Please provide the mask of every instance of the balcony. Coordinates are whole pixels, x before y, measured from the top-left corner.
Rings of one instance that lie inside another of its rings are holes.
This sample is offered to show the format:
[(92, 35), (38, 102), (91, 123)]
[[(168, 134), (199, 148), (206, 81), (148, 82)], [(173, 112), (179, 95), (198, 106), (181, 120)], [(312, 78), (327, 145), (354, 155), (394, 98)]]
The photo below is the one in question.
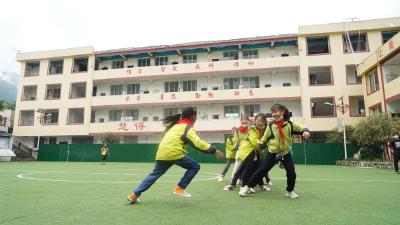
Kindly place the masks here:
[(191, 76), (196, 76), (205, 72), (208, 75), (215, 75), (232, 74), (232, 72), (255, 71), (285, 70), (287, 68), (299, 67), (300, 64), (298, 56), (289, 56), (287, 57), (261, 58), (257, 59), (247, 59), (209, 62), (201, 62), (189, 64), (182, 64), (159, 66), (155, 66), (131, 68), (126, 68), (107, 70), (98, 70), (94, 71), (94, 82), (105, 82), (109, 80), (146, 80), (175, 77), (184, 76), (186, 77)]
[[(161, 121), (134, 121), (130, 122), (118, 122), (96, 123), (90, 123), (90, 134), (93, 135), (107, 133), (109, 132), (114, 133), (139, 134), (151, 134), (160, 133), (164, 132), (165, 128), (163, 126)], [(235, 127), (239, 125), (239, 119), (233, 119), (223, 118), (225, 119), (213, 120), (198, 120), (194, 126), (196, 130), (201, 133), (229, 133), (232, 127)], [(297, 122), (302, 123), (303, 121), (301, 117), (296, 117), (292, 119)]]
[(213, 103), (225, 103), (246, 101), (246, 103), (251, 102), (256, 102), (262, 100), (280, 100), (278, 99), (289, 100), (300, 99), (301, 94), (301, 90), (300, 86), (289, 86), (287, 87), (282, 87), (238, 89), (204, 91), (182, 92), (163, 93), (153, 94), (144, 94), (108, 96), (97, 96), (92, 98), (92, 108), (98, 109), (103, 108), (109, 108), (140, 107), (148, 105), (158, 105), (163, 104), (167, 105), (182, 104), (187, 104), (191, 105)]

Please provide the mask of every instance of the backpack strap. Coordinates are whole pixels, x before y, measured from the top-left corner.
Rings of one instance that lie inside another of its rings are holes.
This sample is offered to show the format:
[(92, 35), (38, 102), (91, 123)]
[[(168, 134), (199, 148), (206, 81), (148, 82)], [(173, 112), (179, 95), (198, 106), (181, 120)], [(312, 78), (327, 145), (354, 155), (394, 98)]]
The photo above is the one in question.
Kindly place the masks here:
[(187, 135), (188, 131), (192, 128), (192, 125), (186, 125), (184, 132), (181, 137), (181, 139), (184, 143), (185, 145), (189, 144), (189, 139), (188, 141)]

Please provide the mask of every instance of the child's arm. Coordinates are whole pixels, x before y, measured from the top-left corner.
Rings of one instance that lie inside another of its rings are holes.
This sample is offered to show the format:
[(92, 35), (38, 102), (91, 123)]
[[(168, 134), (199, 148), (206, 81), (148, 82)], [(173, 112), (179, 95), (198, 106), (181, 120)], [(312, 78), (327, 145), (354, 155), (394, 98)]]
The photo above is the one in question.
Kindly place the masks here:
[(306, 126), (300, 124), (296, 122), (292, 122), (293, 130), (295, 132), (299, 132), (301, 133), (303, 138), (308, 139), (310, 136), (309, 129), (305, 127)]
[(221, 158), (225, 156), (224, 155), (221, 151), (217, 150), (217, 148), (202, 140), (198, 137), (194, 128), (193, 127), (189, 129), (189, 130), (186, 137), (185, 138), (188, 144), (189, 144), (193, 147), (199, 150), (207, 153), (214, 154), (217, 158)]

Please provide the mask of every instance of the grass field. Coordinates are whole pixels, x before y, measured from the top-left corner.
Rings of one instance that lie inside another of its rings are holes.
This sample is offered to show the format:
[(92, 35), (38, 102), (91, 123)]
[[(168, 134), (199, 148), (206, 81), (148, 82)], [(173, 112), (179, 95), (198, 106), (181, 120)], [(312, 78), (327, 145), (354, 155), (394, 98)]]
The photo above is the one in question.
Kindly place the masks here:
[(282, 225), (295, 224), (377, 224), (381, 225), (400, 224), (400, 175), (388, 170), (349, 168), (333, 166), (296, 166), (298, 177), (296, 191), (300, 194), (300, 199), (290, 199), (283, 197), (286, 183), (284, 171), (275, 166), (270, 174), (273, 184), (271, 193), (258, 192), (245, 198), (238, 197), (238, 191), (226, 192), (221, 189), (229, 181), (217, 182), (214, 178), (223, 165), (219, 164), (203, 164), (200, 172), (187, 190), (193, 194), (192, 198), (184, 199), (173, 196), (171, 190), (184, 172), (180, 167), (173, 167), (153, 187), (143, 194), (139, 204), (131, 205), (125, 200), (130, 191), (151, 171), (153, 163), (110, 163), (105, 166), (94, 163), (28, 162), (24, 163), (0, 163), (0, 224), (8, 225), (19, 224), (62, 225), (89, 224), (152, 224), (156, 225), (167, 224), (278, 224)]

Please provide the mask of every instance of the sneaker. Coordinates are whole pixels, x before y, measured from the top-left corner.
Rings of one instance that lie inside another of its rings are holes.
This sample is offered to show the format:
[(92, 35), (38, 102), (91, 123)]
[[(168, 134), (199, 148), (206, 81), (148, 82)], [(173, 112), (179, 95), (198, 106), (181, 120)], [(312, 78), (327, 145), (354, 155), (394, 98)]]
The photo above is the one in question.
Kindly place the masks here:
[(247, 195), (250, 190), (250, 189), (247, 185), (243, 187), (242, 188), (239, 193), (240, 196), (243, 197), (247, 196)]
[(263, 191), (267, 192), (271, 191), (270, 187), (267, 185), (262, 185), (264, 186), (260, 186), (260, 189)]
[(254, 188), (249, 188), (249, 193), (248, 191), (249, 195), (251, 193), (255, 193), (256, 192)]
[(180, 197), (188, 198), (192, 197), (192, 195), (186, 191), (187, 190), (181, 188), (178, 186), (176, 186), (173, 191), (173, 194)]
[(224, 176), (220, 175), (217, 177), (217, 181), (219, 182), (223, 182)]
[(235, 186), (228, 184), (230, 185), (225, 186), (223, 189), (223, 190), (228, 191), (232, 190), (236, 187)]
[(132, 194), (128, 195), (127, 200), (131, 203), (129, 204), (134, 204), (140, 202), (139, 198), (138, 197), (135, 193), (130, 193)]
[(291, 199), (299, 198), (299, 195), (293, 191), (289, 192), (286, 192), (285, 196), (288, 197), (293, 198)]
[(236, 185), (240, 185), (241, 184), (241, 180), (239, 178), (236, 183)]
[(268, 185), (269, 186), (273, 186), (273, 183), (271, 181), (267, 183)]

